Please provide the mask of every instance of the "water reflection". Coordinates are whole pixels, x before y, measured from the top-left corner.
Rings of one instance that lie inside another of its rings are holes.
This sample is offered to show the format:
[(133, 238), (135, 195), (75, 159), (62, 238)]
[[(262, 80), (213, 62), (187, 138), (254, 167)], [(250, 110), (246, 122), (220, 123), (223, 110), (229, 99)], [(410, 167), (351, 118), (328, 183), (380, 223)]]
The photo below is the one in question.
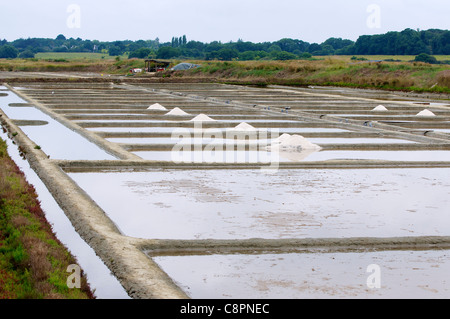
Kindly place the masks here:
[(0, 107), (10, 119), (17, 120), (22, 120), (45, 121), (49, 124), (40, 126), (21, 126), (21, 130), (34, 142), (41, 147), (44, 152), (52, 158), (56, 159), (75, 160), (100, 160), (115, 159), (115, 157), (109, 154), (74, 131), (71, 130), (34, 107), (15, 107), (9, 105), (16, 103), (27, 103), (25, 101), (10, 91), (7, 97), (0, 98)]
[(377, 169), (373, 170), (280, 170), (274, 174), (267, 175), (257, 170), (194, 170), (187, 173), (183, 170), (162, 170), (141, 172), (103, 173), (74, 173), (68, 174), (95, 200), (126, 235), (145, 238), (177, 238), (181, 239), (210, 238), (224, 239), (241, 238), (364, 237), (388, 237), (422, 235), (450, 236), (450, 216), (446, 213), (450, 204), (450, 169)]

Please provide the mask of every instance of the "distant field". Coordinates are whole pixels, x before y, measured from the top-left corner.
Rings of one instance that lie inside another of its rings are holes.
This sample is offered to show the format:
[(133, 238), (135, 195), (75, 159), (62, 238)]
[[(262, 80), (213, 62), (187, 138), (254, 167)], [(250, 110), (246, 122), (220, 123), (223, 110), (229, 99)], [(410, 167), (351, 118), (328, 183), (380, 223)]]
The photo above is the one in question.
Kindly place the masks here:
[(34, 58), (47, 60), (50, 59), (54, 60), (59, 59), (64, 59), (69, 61), (80, 60), (94, 60), (111, 59), (115, 59), (115, 57), (108, 55), (110, 54), (100, 53), (88, 53), (68, 52), (47, 52), (43, 53), (37, 53)]
[[(410, 61), (414, 60), (416, 56), (412, 55), (355, 55), (356, 57), (360, 57), (364, 58), (368, 60), (387, 60), (391, 59), (393, 60)], [(434, 55), (435, 58), (439, 61), (450, 61), (450, 55)], [(344, 56), (332, 56), (335, 58), (350, 59), (354, 56), (352, 55), (347, 56), (343, 55)]]
[[(90, 61), (115, 59), (115, 56), (111, 56), (106, 53), (95, 53), (61, 52), (63, 53), (55, 52), (48, 52), (44, 53), (37, 53), (35, 57), (38, 59), (46, 60), (50, 60), (64, 59), (70, 61)], [(354, 55), (359, 58), (364, 58), (368, 60), (390, 60), (411, 61), (415, 59), (415, 55)], [(320, 59), (333, 58), (347, 61), (352, 59), (353, 55), (342, 55), (338, 56), (318, 56), (314, 58)], [(434, 55), (438, 61), (450, 61), (450, 55)], [(123, 60), (128, 58), (127, 54), (120, 57)]]
[[(236, 61), (230, 62), (210, 61), (196, 64), (202, 64), (201, 68), (175, 73), (176, 77), (190, 76), (195, 77), (209, 77), (229, 83), (242, 83), (256, 85), (276, 84), (301, 86), (314, 85), (326, 85), (395, 90), (404, 90), (422, 92), (431, 92), (450, 93), (450, 64), (435, 64), (399, 62), (367, 63), (358, 63), (362, 61), (351, 62), (351, 56), (330, 56), (314, 60), (268, 61)], [(380, 60), (393, 58), (391, 56), (364, 56), (368, 60)]]
[[(357, 58), (363, 58), (367, 61), (352, 60), (352, 56), (334, 56), (317, 57), (310, 59), (283, 61), (270, 61), (266, 60), (252, 61), (206, 61), (174, 60), (173, 64), (184, 61), (202, 65), (202, 67), (186, 71), (174, 72), (161, 72), (155, 76), (168, 78), (175, 77), (179, 80), (184, 77), (190, 80), (213, 81), (219, 81), (229, 83), (260, 85), (276, 84), (301, 86), (314, 85), (326, 85), (413, 91), (450, 93), (450, 64), (409, 63), (415, 56), (375, 55), (358, 55)], [(129, 70), (135, 68), (144, 68), (144, 59), (129, 59), (123, 56), (117, 59), (106, 54), (96, 53), (39, 53), (36, 59), (0, 59), (0, 71), (45, 72), (92, 72), (119, 75), (130, 75)], [(400, 62), (366, 63), (372, 60), (391, 60)], [(440, 61), (450, 60), (450, 55), (435, 56)], [(133, 76), (140, 77), (149, 76), (143, 73)]]

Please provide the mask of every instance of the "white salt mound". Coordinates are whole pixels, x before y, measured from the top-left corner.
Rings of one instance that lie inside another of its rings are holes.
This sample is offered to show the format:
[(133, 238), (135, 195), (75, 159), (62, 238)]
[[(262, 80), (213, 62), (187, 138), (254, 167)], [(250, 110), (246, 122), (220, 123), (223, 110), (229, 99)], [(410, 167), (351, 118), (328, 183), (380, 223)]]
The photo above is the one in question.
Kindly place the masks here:
[(195, 117), (196, 118), (191, 119), (191, 121), (200, 122), (217, 121), (204, 114), (200, 114)]
[(148, 106), (148, 110), (167, 110), (166, 108), (158, 103), (156, 103), (154, 104), (149, 107)]
[(374, 111), (387, 111), (387, 108), (386, 107), (382, 105), (379, 105), (372, 110)]
[(275, 138), (275, 143), (281, 144), (283, 143), (287, 143), (288, 141), (291, 137), (291, 135), (286, 133), (283, 134), (279, 137), (276, 139)]
[(285, 133), (276, 139), (268, 148), (275, 150), (291, 151), (314, 150), (319, 150), (322, 148), (317, 145), (312, 143), (301, 135), (291, 135)]
[(233, 130), (240, 131), (252, 131), (256, 130), (256, 128), (249, 124), (245, 122), (242, 122), (233, 129)]
[(167, 115), (173, 115), (178, 116), (189, 115), (189, 114), (177, 107), (176, 107), (169, 112), (165, 114)]
[(435, 116), (435, 114), (427, 109), (426, 109), (422, 111), (417, 114), (417, 116)]

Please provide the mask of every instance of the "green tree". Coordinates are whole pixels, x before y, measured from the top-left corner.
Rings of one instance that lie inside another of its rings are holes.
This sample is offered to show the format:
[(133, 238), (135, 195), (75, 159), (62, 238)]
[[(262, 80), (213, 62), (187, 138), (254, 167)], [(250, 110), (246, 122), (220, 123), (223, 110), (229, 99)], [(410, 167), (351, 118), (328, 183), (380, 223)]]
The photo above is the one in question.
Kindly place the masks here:
[(313, 43), (309, 46), (308, 51), (308, 52), (314, 55), (318, 52), (321, 52), (322, 51), (322, 47), (317, 43)]
[(310, 59), (312, 58), (312, 54), (308, 52), (305, 52), (301, 54), (300, 53), (299, 58), (304, 59)]
[(168, 46), (164, 46), (166, 47), (161, 47), (158, 51), (156, 57), (160, 59), (169, 59), (174, 58), (180, 56), (181, 51), (177, 48), (170, 47)]
[(346, 47), (354, 44), (354, 42), (350, 40), (346, 40), (341, 38), (328, 38), (323, 44), (322, 42), (322, 46), (325, 45), (330, 45), (332, 46), (334, 50), (342, 49)]
[(212, 52), (221, 50), (224, 46), (221, 42), (217, 41), (210, 42), (212, 43), (207, 44), (204, 50), (206, 51), (204, 52)]
[(279, 52), (275, 51), (271, 53), (271, 57), (272, 56), (274, 60), (294, 60), (298, 58), (298, 56), (292, 53), (285, 51), (281, 51)]
[(269, 54), (270, 53), (275, 52), (281, 52), (282, 50), (280, 46), (276, 44), (272, 44), (268, 49)]
[(219, 59), (225, 61), (230, 61), (233, 59), (238, 57), (239, 53), (238, 51), (234, 49), (224, 48), (218, 51), (218, 53)]
[(57, 41), (66, 41), (66, 37), (62, 34), (59, 34), (56, 38)]
[(18, 57), (23, 59), (34, 58), (35, 56), (35, 55), (31, 50), (27, 50), (22, 52), (18, 55)]
[(200, 51), (204, 51), (205, 45), (204, 43), (197, 41), (190, 41), (186, 44), (186, 48), (189, 49), (195, 49)]
[(18, 51), (16, 48), (10, 45), (4, 45), (0, 47), (0, 58), (13, 58), (11, 59), (17, 58), (19, 52)]
[(109, 48), (109, 55), (114, 56), (118, 56), (122, 55), (123, 52), (122, 51), (120, 47), (116, 46), (113, 46)]
[(274, 43), (277, 45), (281, 48), (281, 51), (284, 51), (292, 53), (296, 51), (297, 50), (301, 52), (305, 52), (309, 46), (309, 44), (305, 42), (300, 40), (296, 40), (288, 38), (284, 38)]
[(134, 51), (129, 54), (129, 58), (135, 58), (144, 59), (148, 57), (152, 52), (152, 50), (148, 48), (141, 48), (139, 49)]

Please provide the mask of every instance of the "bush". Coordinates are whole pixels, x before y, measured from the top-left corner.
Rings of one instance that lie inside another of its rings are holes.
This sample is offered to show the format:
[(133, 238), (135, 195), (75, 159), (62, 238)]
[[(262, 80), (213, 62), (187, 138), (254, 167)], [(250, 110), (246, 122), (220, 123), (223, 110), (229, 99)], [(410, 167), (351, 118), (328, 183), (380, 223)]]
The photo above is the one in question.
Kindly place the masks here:
[(305, 52), (301, 54), (300, 53), (299, 58), (304, 59), (308, 59), (312, 58), (312, 54), (308, 52)]
[(367, 61), (367, 59), (363, 57), (360, 57), (352, 56), (351, 60), (354, 61)]
[(19, 58), (26, 59), (31, 59), (35, 57), (35, 55), (32, 51), (28, 50), (24, 51), (18, 55)]
[(435, 57), (425, 53), (422, 53), (416, 56), (414, 61), (418, 62), (422, 62), (432, 64), (437, 64), (439, 63)]
[(18, 54), (18, 50), (12, 46), (8, 45), (4, 45), (0, 47), (0, 58), (17, 58)]
[(292, 53), (286, 51), (282, 51), (278, 52), (275, 51), (271, 53), (272, 58), (275, 60), (294, 60), (298, 58), (298, 56)]

